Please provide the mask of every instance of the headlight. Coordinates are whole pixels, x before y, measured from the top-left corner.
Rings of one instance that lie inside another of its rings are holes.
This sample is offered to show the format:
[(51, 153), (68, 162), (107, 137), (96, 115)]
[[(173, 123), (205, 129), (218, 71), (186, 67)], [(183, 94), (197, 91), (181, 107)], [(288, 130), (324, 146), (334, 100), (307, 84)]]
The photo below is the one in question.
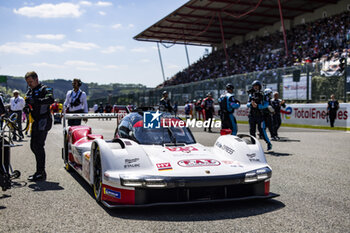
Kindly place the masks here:
[(139, 187), (143, 186), (143, 180), (139, 179), (127, 178), (121, 178), (121, 183), (123, 186), (134, 187)]
[(134, 187), (140, 187), (159, 188), (165, 187), (167, 186), (167, 182), (164, 180), (160, 178), (146, 178), (144, 179), (140, 177), (136, 178), (132, 177), (121, 177), (121, 183), (123, 186)]
[(270, 170), (267, 166), (266, 168), (264, 168), (253, 171), (246, 173), (244, 182), (247, 183), (256, 182), (258, 181), (267, 179), (271, 177), (271, 168)]
[(145, 186), (148, 187), (152, 187), (156, 188), (165, 187), (167, 186), (167, 183), (162, 179), (153, 178), (151, 179), (145, 179)]

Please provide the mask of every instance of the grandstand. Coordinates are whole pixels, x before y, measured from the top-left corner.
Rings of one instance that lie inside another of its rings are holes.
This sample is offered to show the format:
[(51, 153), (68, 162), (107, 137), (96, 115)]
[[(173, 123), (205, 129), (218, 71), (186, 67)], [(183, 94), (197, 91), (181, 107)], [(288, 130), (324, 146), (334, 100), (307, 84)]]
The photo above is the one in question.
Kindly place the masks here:
[(328, 75), (334, 75), (339, 67), (339, 58), (350, 55), (350, 3), (345, 0), (279, 0), (273, 1), (251, 0), (191, 0), (134, 37), (135, 40), (161, 43), (180, 44), (212, 47), (212, 53), (200, 59), (161, 84), (155, 89), (122, 96), (115, 96), (114, 100), (121, 104), (125, 101), (139, 105), (149, 105), (158, 104), (162, 90), (170, 91), (172, 101), (182, 105), (185, 100), (191, 100), (201, 98), (208, 92), (212, 92), (215, 99), (221, 94), (227, 82), (232, 82), (235, 86), (236, 95), (243, 103), (247, 98), (246, 91), (252, 80), (257, 79), (263, 81), (266, 86), (278, 91), (283, 94), (283, 86), (284, 78), (291, 75), (295, 69), (300, 70), (307, 79), (303, 88), (307, 91), (306, 98), (299, 100), (297, 96), (295, 101), (317, 102), (323, 100), (331, 93), (335, 93), (340, 98), (346, 99), (346, 86), (350, 89), (350, 84), (340, 76), (330, 79), (320, 79), (321, 73)]
[[(261, 71), (300, 64), (305, 61), (314, 62), (329, 60), (337, 53), (342, 53), (348, 46), (350, 34), (350, 11), (340, 12), (349, 7), (344, 1), (281, 1), (281, 12), (277, 1), (266, 3), (268, 1), (246, 1), (212, 0), (202, 1), (192, 0), (170, 14), (135, 37), (137, 40), (199, 45), (211, 45), (214, 52), (207, 57), (204, 57), (184, 70), (179, 72), (158, 87), (161, 87), (211, 79), (250, 72)], [(319, 14), (319, 19), (312, 21), (308, 19), (315, 19)], [(283, 30), (276, 30), (282, 24)], [(284, 20), (286, 20), (286, 30), (284, 30)], [(221, 46), (227, 42), (228, 46)]]

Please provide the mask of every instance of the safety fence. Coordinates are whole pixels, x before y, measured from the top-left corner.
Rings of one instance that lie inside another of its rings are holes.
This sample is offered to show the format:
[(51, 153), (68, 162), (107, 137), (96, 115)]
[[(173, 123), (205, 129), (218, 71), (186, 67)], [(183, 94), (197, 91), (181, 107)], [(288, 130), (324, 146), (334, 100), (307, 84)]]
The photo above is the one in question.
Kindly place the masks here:
[(163, 91), (167, 91), (172, 104), (184, 105), (186, 101), (192, 102), (201, 98), (205, 98), (209, 91), (215, 100), (225, 91), (225, 87), (227, 83), (233, 84), (235, 88), (234, 90), (236, 98), (240, 100), (242, 103), (246, 103), (248, 98), (247, 90), (251, 88), (251, 83), (255, 80), (260, 80), (263, 84), (263, 88), (269, 88), (280, 93), (280, 98), (284, 98), (287, 102), (302, 103), (311, 103), (324, 102), (328, 100), (331, 94), (335, 94), (337, 99), (342, 100), (346, 100), (346, 91), (343, 89), (346, 88), (349, 95), (350, 89), (350, 69), (346, 72), (336, 76), (321, 76), (321, 69), (319, 65), (310, 63), (303, 65), (249, 73), (236, 75), (220, 78), (170, 86), (166, 87), (141, 90), (129, 94), (110, 96), (101, 99), (89, 100), (89, 107), (96, 103), (105, 103), (126, 105), (147, 106), (154, 106), (159, 104)]

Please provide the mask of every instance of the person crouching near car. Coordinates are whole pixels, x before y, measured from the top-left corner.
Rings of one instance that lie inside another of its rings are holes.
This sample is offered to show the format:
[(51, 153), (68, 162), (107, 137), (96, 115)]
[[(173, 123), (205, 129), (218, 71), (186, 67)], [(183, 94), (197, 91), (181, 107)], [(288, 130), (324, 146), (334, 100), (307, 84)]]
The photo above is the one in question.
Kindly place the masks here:
[[(66, 95), (66, 98), (64, 104), (64, 112), (67, 113), (88, 113), (88, 109), (87, 98), (86, 93), (80, 89), (82, 82), (80, 79), (73, 79), (72, 84), (73, 90), (69, 90)], [(81, 119), (69, 119), (68, 122), (68, 126), (72, 126), (81, 125)], [(85, 122), (88, 119), (84, 119)]]
[(50, 111), (50, 106), (54, 101), (53, 92), (52, 88), (50, 88), (40, 83), (38, 79), (38, 75), (34, 71), (30, 72), (26, 72), (25, 79), (29, 88), (26, 94), (26, 98), (25, 103), (29, 106), (30, 112), (33, 118), (32, 132), (30, 144), (30, 148), (35, 155), (36, 161), (36, 172), (28, 178), (29, 181), (33, 181), (46, 180), (45, 163), (45, 157), (46, 157), (44, 148), (47, 135), (52, 126), (52, 119)]

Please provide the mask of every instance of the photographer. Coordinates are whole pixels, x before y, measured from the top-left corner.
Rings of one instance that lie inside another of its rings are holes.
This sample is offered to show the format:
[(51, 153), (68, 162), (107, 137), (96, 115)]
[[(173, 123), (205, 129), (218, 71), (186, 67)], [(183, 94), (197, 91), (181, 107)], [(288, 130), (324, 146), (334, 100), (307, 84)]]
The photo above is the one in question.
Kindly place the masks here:
[[(66, 99), (64, 103), (65, 114), (66, 113), (88, 113), (88, 109), (86, 93), (84, 91), (80, 90), (80, 85), (81, 87), (82, 83), (80, 79), (73, 79), (72, 84), (73, 88), (74, 89), (67, 92)], [(68, 126), (73, 126), (82, 124), (81, 123), (81, 119), (69, 119), (68, 122)]]
[(233, 93), (234, 87), (232, 84), (227, 84), (226, 87), (226, 93), (221, 96), (218, 101), (220, 106), (220, 116), (222, 124), (222, 129), (231, 129), (232, 131), (232, 135), (237, 135), (237, 131), (238, 131), (237, 127), (237, 123), (234, 114), (234, 110), (239, 108), (241, 103), (237, 100), (236, 100)]
[(256, 80), (252, 83), (252, 88), (248, 91), (249, 95), (249, 97), (247, 107), (251, 109), (250, 110), (248, 117), (249, 118), (250, 134), (251, 135), (255, 137), (256, 133), (256, 125), (258, 128), (258, 130), (267, 144), (267, 150), (271, 150), (272, 149), (272, 145), (266, 133), (265, 128), (265, 123), (264, 119), (263, 110), (264, 109), (268, 108), (269, 103), (261, 90), (262, 88), (260, 81)]

